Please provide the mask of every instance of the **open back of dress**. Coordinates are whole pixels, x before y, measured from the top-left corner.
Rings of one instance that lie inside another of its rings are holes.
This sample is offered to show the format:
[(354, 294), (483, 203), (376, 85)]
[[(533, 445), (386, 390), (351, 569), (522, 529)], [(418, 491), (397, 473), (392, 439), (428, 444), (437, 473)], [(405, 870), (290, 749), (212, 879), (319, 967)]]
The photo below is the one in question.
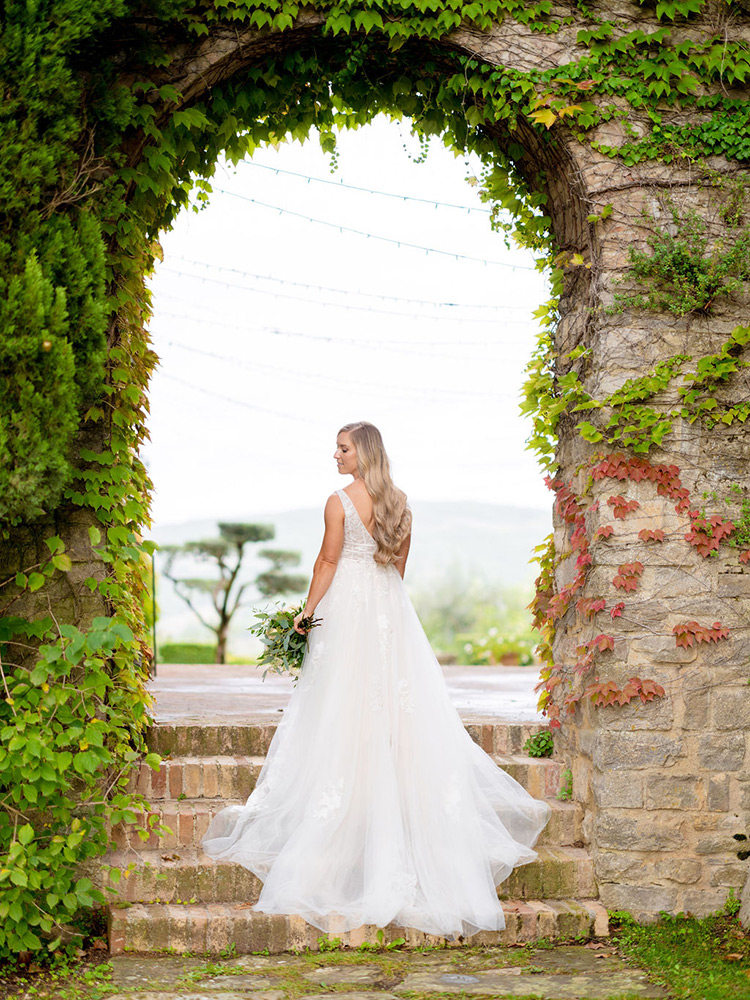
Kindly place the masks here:
[(367, 923), (381, 928), (392, 922), (438, 935), (469, 935), (481, 929), (501, 930), (505, 922), (495, 889), (516, 866), (536, 859), (533, 847), (549, 816), (549, 806), (533, 798), (471, 740), (451, 703), (443, 675), (396, 568), (379, 566), (373, 559), (376, 546), (346, 492), (338, 490), (345, 516), (343, 548), (332, 584), (315, 612), (324, 622), (311, 633), (301, 676), (278, 728), (256, 787), (245, 805), (229, 807), (214, 818), (202, 846), (211, 857), (238, 862), (265, 881), (256, 909), (268, 913), (297, 914), (328, 933), (341, 933)]

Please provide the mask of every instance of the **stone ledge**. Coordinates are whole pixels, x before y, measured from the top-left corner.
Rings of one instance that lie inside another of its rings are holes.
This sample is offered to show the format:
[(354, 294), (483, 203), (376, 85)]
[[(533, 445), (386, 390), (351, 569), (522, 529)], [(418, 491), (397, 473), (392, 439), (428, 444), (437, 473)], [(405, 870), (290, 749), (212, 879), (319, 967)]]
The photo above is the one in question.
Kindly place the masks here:
[[(114, 955), (125, 951), (156, 952), (169, 949), (177, 953), (193, 952), (215, 954), (234, 944), (238, 954), (265, 951), (274, 953), (307, 948), (318, 951), (320, 940), (327, 936), (297, 916), (269, 915), (255, 912), (245, 905), (219, 903), (192, 905), (137, 904), (125, 909), (110, 907), (108, 914), (110, 949)], [(483, 931), (469, 938), (446, 939), (392, 925), (384, 929), (383, 944), (405, 937), (406, 947), (514, 944), (537, 940), (585, 936), (606, 937), (609, 933), (607, 910), (595, 899), (525, 900), (507, 900), (502, 903), (507, 925), (503, 931)], [(339, 935), (342, 946), (356, 948), (366, 941), (378, 945), (377, 927), (366, 926)]]
[[(193, 899), (208, 903), (228, 903), (243, 902), (250, 905), (257, 901), (261, 888), (260, 880), (251, 872), (237, 864), (215, 862), (193, 846), (170, 854), (159, 850), (127, 850), (110, 853), (105, 860), (108, 865), (123, 869), (132, 863), (134, 867), (127, 878), (122, 878), (117, 887), (120, 901), (136, 903), (183, 903)], [(596, 893), (591, 856), (582, 847), (539, 847), (536, 861), (515, 868), (499, 888), (498, 893), (503, 898), (594, 898)]]

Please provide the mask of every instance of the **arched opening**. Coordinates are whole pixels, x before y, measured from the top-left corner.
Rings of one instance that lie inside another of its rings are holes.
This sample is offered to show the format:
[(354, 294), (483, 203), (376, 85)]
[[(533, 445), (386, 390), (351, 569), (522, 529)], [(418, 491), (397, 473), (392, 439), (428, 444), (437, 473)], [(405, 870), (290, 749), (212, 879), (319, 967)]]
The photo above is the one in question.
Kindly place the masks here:
[[(408, 122), (393, 124), (384, 119), (338, 136), (336, 173), (314, 137), (304, 145), (280, 143), (231, 168), (220, 165), (207, 211), (184, 211), (161, 241), (163, 257), (151, 285), (155, 308), (150, 333), (161, 362), (151, 381), (150, 443), (143, 452), (155, 489), (153, 537), (162, 544), (216, 537), (218, 521), (271, 521), (277, 528), (274, 546), (303, 551), (298, 572), (310, 574), (319, 541), (320, 502), (337, 484), (330, 475), (330, 429), (348, 413), (369, 413), (391, 443), (395, 474), (419, 509), (407, 581), (432, 629), (436, 651), (450, 661), (527, 661), (534, 644), (530, 614), (521, 615), (533, 596), (531, 550), (550, 532), (549, 497), (534, 457), (523, 446), (529, 429), (517, 406), (538, 329), (532, 313), (551, 293), (530, 251), (507, 246), (490, 225), (492, 209), (480, 197), (482, 164), (478, 157), (459, 158), (435, 141), (425, 158)], [(181, 643), (204, 645), (202, 656), (211, 662), (213, 636), (163, 575), (159, 575), (159, 659), (179, 657)], [(232, 618), (230, 649), (235, 658), (259, 649), (247, 632), (249, 605)], [(182, 554), (178, 570), (189, 579), (208, 570)], [(242, 581), (264, 570), (263, 560), (245, 556)], [(528, 674), (526, 701), (532, 706), (535, 677)], [(211, 597), (194, 598), (211, 615)], [(439, 624), (453, 603), (452, 623)]]
[[(567, 188), (557, 151), (547, 150), (520, 121), (511, 131), (481, 127), (482, 113), (475, 105), (476, 125), (464, 94), (452, 94), (448, 83), (461, 90), (453, 54), (446, 50), (415, 51), (408, 45), (394, 55), (378, 44), (329, 43), (316, 38), (314, 47), (304, 43), (270, 61), (264, 52), (256, 62), (243, 40), (241, 67), (226, 59), (224, 75), (212, 78), (211, 86), (179, 84), (193, 95), (189, 107), (172, 109), (162, 128), (167, 147), (176, 150), (184, 188), (193, 182), (194, 173), (213, 176), (217, 156), (225, 151), (235, 158), (283, 135), (302, 136), (314, 125), (332, 146), (334, 129), (367, 123), (379, 112), (410, 116), (418, 135), (435, 135), (460, 154), (476, 153), (486, 165), (482, 183), (489, 203), (515, 211), (522, 237), (537, 256), (550, 256), (578, 240), (570, 226), (580, 221), (582, 211), (576, 191)], [(564, 870), (576, 873), (555, 888), (564, 911), (590, 931), (603, 912), (593, 897), (589, 857), (578, 858), (577, 836), (578, 810), (565, 807), (559, 809), (564, 829), (555, 832), (565, 844), (543, 855), (550, 882)], [(155, 181), (147, 144), (140, 150), (134, 141), (130, 150), (133, 204), (140, 207), (150, 238), (171, 225), (185, 190), (175, 185), (158, 201), (140, 175), (143, 170)], [(476, 727), (476, 737), (489, 749), (514, 754), (535, 726), (491, 722)], [(579, 316), (586, 315), (580, 287), (586, 285), (587, 271), (564, 289), (569, 297), (564, 327), (571, 339)], [(185, 726), (166, 726), (159, 729), (155, 744), (161, 750), (172, 753), (176, 769), (184, 753), (193, 753), (192, 745), (167, 744)], [(116, 916), (121, 933), (137, 948), (139, 912)], [(526, 882), (514, 890), (523, 896), (535, 892)], [(149, 894), (144, 884), (137, 879), (132, 892)], [(541, 920), (558, 911), (551, 903)], [(228, 121), (232, 122), (233, 134), (225, 134)], [(210, 906), (213, 896), (198, 901)], [(307, 70), (314, 58), (314, 76)]]

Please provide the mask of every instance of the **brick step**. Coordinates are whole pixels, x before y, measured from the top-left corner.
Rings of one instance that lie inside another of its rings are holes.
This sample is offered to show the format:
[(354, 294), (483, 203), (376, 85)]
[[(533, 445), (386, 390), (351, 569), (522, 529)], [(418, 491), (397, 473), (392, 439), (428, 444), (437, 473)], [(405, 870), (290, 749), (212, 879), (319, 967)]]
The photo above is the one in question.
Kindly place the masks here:
[[(158, 772), (142, 762), (131, 781), (130, 789), (140, 792), (151, 805), (160, 800), (178, 798), (182, 795), (193, 798), (246, 800), (252, 791), (265, 760), (263, 756), (232, 756), (210, 755), (205, 757), (183, 756), (163, 760)], [(493, 760), (523, 786), (535, 798), (555, 797), (560, 788), (563, 763), (555, 758), (531, 758), (527, 756), (492, 754)]]
[[(163, 756), (178, 757), (200, 757), (220, 755), (242, 755), (252, 757), (265, 755), (276, 730), (277, 722), (237, 725), (194, 723), (159, 723), (151, 728), (148, 735), (149, 748)], [(490, 754), (516, 754), (520, 752), (526, 739), (541, 728), (537, 723), (491, 722), (480, 720), (464, 719), (465, 728), (475, 742)]]
[[(262, 952), (275, 953), (305, 949), (318, 950), (326, 935), (297, 916), (269, 915), (254, 912), (245, 905), (215, 903), (206, 905), (134, 905), (128, 908), (109, 907), (110, 949), (112, 953), (169, 951), (175, 953), (217, 953), (234, 945), (237, 955)], [(529, 941), (591, 937), (605, 937), (609, 935), (607, 912), (598, 901), (590, 899), (503, 900), (506, 928), (497, 932), (483, 931), (467, 939), (448, 940), (392, 925), (384, 929), (383, 945), (402, 937), (406, 940), (406, 947), (480, 945), (512, 945)], [(337, 936), (342, 946), (355, 948), (366, 942), (379, 945), (376, 927), (365, 926)]]
[[(107, 864), (120, 869), (133, 865), (132, 870), (121, 880), (117, 889), (119, 899), (124, 902), (201, 903), (257, 902), (261, 886), (260, 880), (251, 872), (237, 864), (215, 862), (193, 846), (172, 852), (164, 850), (126, 850), (113, 852), (105, 859)], [(498, 890), (500, 898), (535, 899), (595, 898), (597, 894), (592, 861), (585, 849), (573, 847), (539, 847), (537, 861), (516, 868)], [(106, 883), (107, 875), (102, 871), (102, 880)]]
[[(186, 847), (199, 846), (213, 816), (225, 806), (243, 804), (247, 799), (228, 799), (187, 798), (155, 800), (149, 811), (139, 811), (135, 822), (131, 824), (120, 824), (113, 829), (112, 838), (117, 849), (133, 848), (137, 850), (161, 848), (167, 850)], [(581, 841), (582, 808), (576, 803), (552, 800), (547, 800), (552, 810), (550, 820), (542, 833), (539, 841), (539, 845), (577, 846)], [(171, 831), (160, 838), (152, 831), (148, 838), (141, 837), (139, 832), (153, 830), (152, 817)]]

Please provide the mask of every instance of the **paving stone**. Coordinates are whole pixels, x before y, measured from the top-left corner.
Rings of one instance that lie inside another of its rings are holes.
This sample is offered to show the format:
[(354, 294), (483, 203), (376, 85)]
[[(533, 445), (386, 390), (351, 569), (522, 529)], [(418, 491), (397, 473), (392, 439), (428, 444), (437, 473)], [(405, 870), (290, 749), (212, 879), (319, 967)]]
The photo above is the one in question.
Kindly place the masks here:
[(604, 1000), (622, 993), (631, 997), (660, 998), (668, 996), (664, 990), (648, 982), (644, 973), (629, 969), (599, 973), (550, 974), (529, 973), (517, 968), (465, 975), (450, 973), (416, 973), (408, 975), (394, 990), (400, 994), (414, 992), (472, 995), (491, 995), (507, 997), (536, 997), (542, 1000)]
[(179, 983), (193, 968), (205, 967), (205, 959), (177, 955), (163, 956), (150, 956), (126, 954), (111, 956), (112, 974), (113, 985), (130, 988), (160, 985), (168, 986)]
[(277, 981), (268, 978), (261, 975), (254, 975), (250, 973), (239, 973), (214, 976), (200, 980), (200, 988), (217, 988), (224, 987), (228, 989), (257, 990), (268, 990), (278, 985)]
[(377, 998), (377, 1000), (400, 1000), (391, 993), (376, 991), (368, 991), (366, 992), (356, 992), (316, 993), (303, 996), (298, 1000), (325, 1000), (325, 998), (335, 998), (335, 1000), (372, 1000), (372, 998)]
[(378, 966), (350, 966), (346, 967), (320, 967), (309, 973), (305, 974), (304, 978), (324, 985), (355, 984), (370, 984), (375, 983), (383, 979), (384, 973)]
[(608, 943), (602, 942), (596, 949), (583, 945), (564, 945), (548, 949), (530, 950), (529, 954), (531, 965), (546, 971), (558, 971), (563, 973), (595, 972), (600, 974), (621, 970), (624, 963)]
[(280, 991), (272, 991), (275, 995), (268, 993), (257, 993), (217, 991), (206, 991), (202, 990), (183, 993), (167, 992), (161, 990), (110, 995), (109, 1000), (283, 1000), (284, 994)]

